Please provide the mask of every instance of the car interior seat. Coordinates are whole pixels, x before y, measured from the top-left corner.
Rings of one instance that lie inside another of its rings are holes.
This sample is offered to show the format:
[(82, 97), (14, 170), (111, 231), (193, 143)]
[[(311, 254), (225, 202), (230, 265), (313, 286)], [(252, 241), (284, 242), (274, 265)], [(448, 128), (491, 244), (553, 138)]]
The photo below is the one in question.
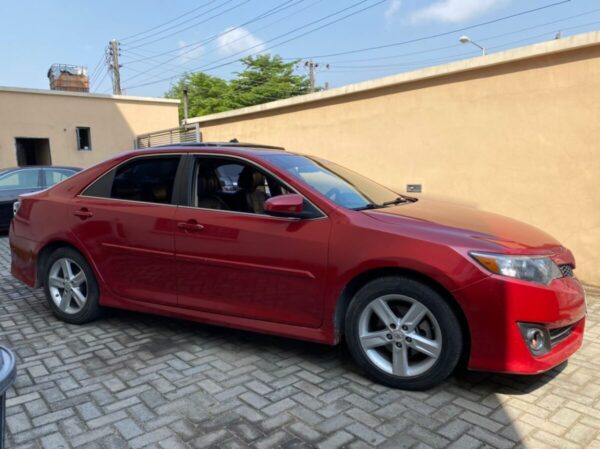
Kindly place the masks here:
[(261, 173), (250, 167), (245, 167), (240, 174), (238, 181), (238, 187), (241, 188), (240, 194), (241, 193), (246, 206), (250, 212), (259, 213), (264, 213), (264, 203), (269, 197), (265, 191), (265, 176)]
[(230, 209), (226, 202), (216, 194), (220, 191), (220, 182), (214, 170), (204, 170), (206, 171), (199, 172), (197, 180), (197, 207), (222, 210), (228, 210)]

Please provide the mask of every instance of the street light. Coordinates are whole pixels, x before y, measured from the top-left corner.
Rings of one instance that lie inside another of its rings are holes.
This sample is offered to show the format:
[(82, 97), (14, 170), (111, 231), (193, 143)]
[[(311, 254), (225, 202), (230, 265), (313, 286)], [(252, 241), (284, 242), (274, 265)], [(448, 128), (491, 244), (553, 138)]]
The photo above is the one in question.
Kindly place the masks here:
[(482, 46), (471, 40), (468, 36), (464, 35), (459, 38), (460, 43), (465, 44), (470, 43), (476, 46), (482, 50), (482, 56), (485, 56), (486, 54), (486, 49)]

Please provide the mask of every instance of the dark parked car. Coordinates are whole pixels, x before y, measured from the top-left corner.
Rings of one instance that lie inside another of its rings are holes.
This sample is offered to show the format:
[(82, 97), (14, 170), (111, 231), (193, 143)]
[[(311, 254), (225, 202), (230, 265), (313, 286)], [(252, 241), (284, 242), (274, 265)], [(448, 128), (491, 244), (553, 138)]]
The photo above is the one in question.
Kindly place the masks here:
[(21, 194), (34, 192), (50, 187), (80, 171), (82, 168), (54, 166), (28, 166), (26, 167), (0, 169), (0, 231), (4, 231), (8, 230), (13, 213), (13, 204)]

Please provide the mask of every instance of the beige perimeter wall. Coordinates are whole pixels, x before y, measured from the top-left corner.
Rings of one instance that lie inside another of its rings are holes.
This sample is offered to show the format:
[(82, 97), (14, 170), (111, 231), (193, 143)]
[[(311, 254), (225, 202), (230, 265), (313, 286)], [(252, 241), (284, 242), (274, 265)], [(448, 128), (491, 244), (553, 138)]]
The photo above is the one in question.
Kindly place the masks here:
[[(60, 93), (27, 89), (0, 88), (0, 168), (17, 166), (15, 138), (49, 138), (52, 163), (56, 165), (67, 165), (85, 168), (124, 151), (134, 149), (135, 135), (171, 128), (178, 127), (178, 101), (171, 100), (91, 95), (64, 92)], [(92, 151), (77, 151), (76, 127), (90, 127)]]
[(600, 36), (596, 33), (579, 36), (379, 80), (308, 96), (308, 100), (299, 98), (191, 120), (200, 122), (204, 140), (223, 141), (235, 137), (240, 140), (285, 146), (289, 150), (322, 156), (351, 168), (402, 192), (410, 182), (423, 184), (423, 195), (460, 203), (510, 216), (544, 229), (573, 251), (578, 261), (577, 275), (585, 282), (600, 285)]

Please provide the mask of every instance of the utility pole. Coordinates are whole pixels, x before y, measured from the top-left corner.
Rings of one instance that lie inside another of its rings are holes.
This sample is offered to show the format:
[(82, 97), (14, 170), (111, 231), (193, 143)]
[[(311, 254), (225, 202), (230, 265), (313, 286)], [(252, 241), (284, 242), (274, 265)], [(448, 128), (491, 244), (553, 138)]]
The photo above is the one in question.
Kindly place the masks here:
[(309, 69), (309, 92), (315, 92), (316, 86), (315, 71), (322, 66), (329, 69), (330, 65), (328, 64), (323, 65), (323, 64), (309, 60), (304, 62), (304, 66)]
[(113, 91), (113, 95), (121, 95), (120, 74), (119, 56), (120, 54), (120, 44), (115, 38), (110, 41), (109, 53), (110, 57), (110, 68), (112, 69)]
[(184, 124), (187, 125), (188, 117), (188, 104), (189, 100), (188, 91), (188, 86), (184, 84), (183, 91), (183, 99), (184, 119)]

